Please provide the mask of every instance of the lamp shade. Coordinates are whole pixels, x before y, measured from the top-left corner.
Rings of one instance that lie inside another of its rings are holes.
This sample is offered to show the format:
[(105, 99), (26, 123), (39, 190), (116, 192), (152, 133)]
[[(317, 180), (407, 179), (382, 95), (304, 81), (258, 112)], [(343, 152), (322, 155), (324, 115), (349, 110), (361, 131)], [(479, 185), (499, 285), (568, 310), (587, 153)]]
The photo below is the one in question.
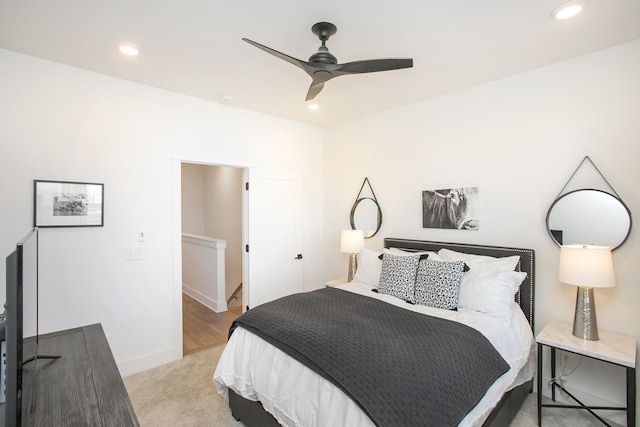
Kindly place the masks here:
[(561, 247), (559, 266), (559, 281), (568, 284), (586, 287), (611, 287), (615, 286), (615, 277), (610, 246), (584, 245), (566, 245)]
[(362, 248), (364, 247), (364, 235), (362, 230), (343, 230), (341, 233), (340, 252), (345, 253), (360, 253)]

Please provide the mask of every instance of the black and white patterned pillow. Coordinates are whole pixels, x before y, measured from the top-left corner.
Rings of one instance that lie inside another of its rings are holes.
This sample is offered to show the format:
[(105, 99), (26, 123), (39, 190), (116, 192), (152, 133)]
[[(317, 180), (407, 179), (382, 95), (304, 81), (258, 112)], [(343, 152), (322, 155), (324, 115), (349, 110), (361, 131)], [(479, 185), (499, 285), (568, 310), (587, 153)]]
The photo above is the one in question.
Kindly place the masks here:
[(460, 281), (466, 267), (465, 263), (461, 261), (448, 262), (425, 259), (419, 262), (416, 279), (415, 288), (415, 302), (419, 304), (442, 309), (453, 310), (457, 308), (460, 288)]
[(420, 255), (410, 256), (400, 256), (384, 253), (382, 259), (382, 265), (378, 293), (391, 295), (411, 303), (415, 303), (414, 289), (416, 274), (420, 260)]

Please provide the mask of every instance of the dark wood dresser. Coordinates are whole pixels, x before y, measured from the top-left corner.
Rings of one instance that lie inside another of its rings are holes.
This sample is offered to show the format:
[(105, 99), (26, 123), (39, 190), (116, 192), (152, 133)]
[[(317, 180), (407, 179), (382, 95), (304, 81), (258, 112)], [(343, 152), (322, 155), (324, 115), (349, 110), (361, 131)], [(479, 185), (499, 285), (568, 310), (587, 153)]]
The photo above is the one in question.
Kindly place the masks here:
[[(60, 355), (58, 359), (41, 359), (26, 364), (23, 369), (22, 426), (138, 426), (139, 424), (100, 323), (39, 336), (38, 352), (41, 355)], [(34, 353), (35, 341), (26, 341), (24, 345), (24, 357)]]

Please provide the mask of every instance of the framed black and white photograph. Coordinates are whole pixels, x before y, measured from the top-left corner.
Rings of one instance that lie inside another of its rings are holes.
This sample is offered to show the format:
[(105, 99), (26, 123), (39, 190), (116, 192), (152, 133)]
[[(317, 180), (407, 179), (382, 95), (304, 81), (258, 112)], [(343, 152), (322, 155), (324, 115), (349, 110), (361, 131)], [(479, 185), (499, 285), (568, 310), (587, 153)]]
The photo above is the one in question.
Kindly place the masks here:
[(104, 209), (104, 184), (91, 183), (34, 180), (34, 226), (39, 227), (103, 227)]
[(423, 220), (423, 228), (457, 229), (464, 230), (479, 230), (479, 190), (476, 186), (467, 188), (456, 188), (422, 191)]

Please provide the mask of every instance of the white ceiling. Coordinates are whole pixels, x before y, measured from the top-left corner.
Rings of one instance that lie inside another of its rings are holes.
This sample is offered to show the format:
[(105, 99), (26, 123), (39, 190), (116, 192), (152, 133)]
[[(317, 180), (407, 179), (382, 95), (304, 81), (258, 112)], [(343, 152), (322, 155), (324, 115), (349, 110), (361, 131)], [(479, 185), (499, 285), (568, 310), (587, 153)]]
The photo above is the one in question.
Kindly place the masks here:
[[(377, 0), (241, 0), (237, 1), (191, 0), (0, 0), (0, 47), (9, 50), (189, 95), (314, 125), (327, 126), (466, 88), (640, 38), (640, 0), (591, 0), (584, 12), (571, 20), (559, 21), (549, 18), (550, 10), (564, 0)], [(309, 28), (318, 21), (332, 22), (339, 30), (326, 44), (339, 62), (390, 57), (413, 57), (415, 66), (409, 69), (339, 77), (328, 82), (315, 100), (320, 106), (320, 110), (310, 112), (304, 99), (311, 80), (302, 70), (243, 42), (241, 38), (246, 37), (291, 56), (305, 60), (321, 45)], [(141, 50), (138, 57), (124, 57), (116, 48), (122, 42), (134, 43)], [(222, 100), (224, 93), (233, 95), (232, 101)]]

